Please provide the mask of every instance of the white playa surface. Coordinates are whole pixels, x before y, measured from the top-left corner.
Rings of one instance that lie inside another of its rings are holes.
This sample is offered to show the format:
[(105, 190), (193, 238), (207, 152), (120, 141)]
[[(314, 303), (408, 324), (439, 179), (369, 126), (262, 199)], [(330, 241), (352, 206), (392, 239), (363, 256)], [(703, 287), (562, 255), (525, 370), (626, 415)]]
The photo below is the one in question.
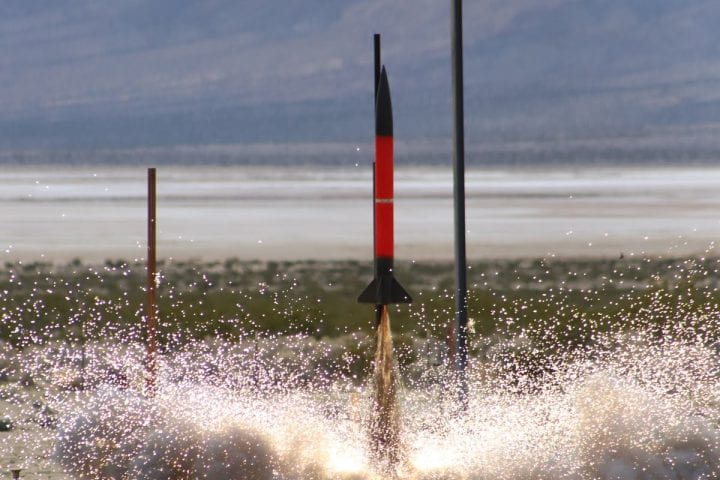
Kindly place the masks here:
[[(471, 169), (467, 173), (467, 237), (469, 258), (559, 256), (615, 256), (621, 254), (683, 255), (703, 252), (720, 234), (720, 168), (606, 168), (525, 170)], [(167, 167), (158, 168), (159, 257), (214, 259), (232, 257), (267, 260), (372, 258), (370, 167)], [(145, 258), (146, 170), (141, 167), (16, 167), (6, 167), (0, 174), (0, 252), (4, 260), (66, 260), (76, 257), (89, 260)], [(398, 167), (396, 174), (396, 256), (400, 259), (451, 259), (453, 254), (452, 219), (452, 173), (450, 167)]]

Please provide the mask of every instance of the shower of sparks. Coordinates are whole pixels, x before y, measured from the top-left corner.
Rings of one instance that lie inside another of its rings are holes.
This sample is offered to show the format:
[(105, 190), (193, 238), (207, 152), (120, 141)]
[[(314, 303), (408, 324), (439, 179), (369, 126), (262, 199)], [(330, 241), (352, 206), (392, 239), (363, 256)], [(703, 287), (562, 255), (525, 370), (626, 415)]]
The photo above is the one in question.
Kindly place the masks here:
[[(370, 361), (358, 378), (356, 366), (373, 346), (372, 336), (353, 333), (330, 338), (309, 334), (268, 334), (244, 328), (253, 322), (242, 306), (248, 292), (235, 291), (239, 318), (223, 320), (222, 328), (235, 336), (214, 335), (198, 340), (186, 331), (206, 321), (193, 308), (203, 299), (185, 303), (181, 289), (163, 282), (162, 300), (174, 306), (179, 318), (165, 319), (162, 328), (168, 338), (160, 359), (157, 395), (152, 399), (142, 396), (144, 347), (142, 326), (112, 322), (122, 312), (138, 310), (119, 289), (116, 298), (78, 296), (78, 289), (99, 288), (110, 275), (120, 282), (134, 266), (109, 264), (103, 268), (83, 267), (87, 283), (75, 284), (48, 275), (34, 279), (19, 271), (10, 274), (9, 283), (35, 282), (28, 298), (16, 299), (10, 290), (0, 291), (4, 334), (10, 342), (0, 344), (0, 398), (3, 408), (0, 424), (13, 424), (0, 448), (3, 467), (24, 468), (27, 479), (40, 478), (40, 472), (65, 470), (73, 479), (386, 479), (367, 434), (372, 431), (375, 396)], [(442, 339), (425, 333), (442, 324), (449, 313), (436, 310), (432, 300), (452, 293), (429, 288), (409, 310), (417, 331), (410, 346), (414, 358), (398, 370), (397, 411), (403, 461), (393, 476), (410, 479), (720, 479), (720, 308), (710, 299), (717, 289), (708, 259), (662, 263), (668, 269), (649, 276), (658, 288), (633, 283), (632, 270), (642, 268), (642, 260), (634, 260), (598, 285), (586, 285), (584, 271), (559, 272), (541, 262), (528, 279), (520, 266), (516, 278), (499, 279), (496, 272), (486, 271), (480, 278), (547, 288), (532, 299), (508, 303), (491, 313), (496, 327), (492, 336), (473, 336), (469, 404), (465, 413), (457, 408)], [(647, 293), (618, 319), (606, 317), (596, 300), (599, 290), (620, 287)], [(253, 294), (273, 297), (279, 318), (291, 311), (303, 319), (305, 305), (317, 306), (316, 298), (293, 298), (294, 281), (289, 279), (283, 292), (261, 283)], [(198, 272), (198, 281), (187, 285), (200, 291), (213, 283), (213, 276)], [(570, 295), (580, 295), (593, 314), (568, 301)], [(68, 307), (61, 309), (42, 304), (39, 293)], [(480, 282), (470, 296), (485, 295), (492, 288)], [(519, 323), (549, 309), (558, 315)], [(669, 301), (669, 288), (681, 293), (681, 302)], [(40, 317), (50, 326), (41, 332), (33, 326)], [(545, 287), (552, 279), (559, 287)]]

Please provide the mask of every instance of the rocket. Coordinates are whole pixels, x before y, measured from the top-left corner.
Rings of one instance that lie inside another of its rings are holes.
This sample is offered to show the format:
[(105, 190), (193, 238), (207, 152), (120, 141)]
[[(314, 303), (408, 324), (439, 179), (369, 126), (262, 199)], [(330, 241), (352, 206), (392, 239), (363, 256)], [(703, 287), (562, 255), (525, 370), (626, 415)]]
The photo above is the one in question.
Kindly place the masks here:
[(411, 297), (395, 278), (393, 269), (394, 253), (394, 182), (393, 175), (394, 165), (392, 108), (387, 73), (383, 65), (377, 85), (375, 119), (376, 138), (375, 143), (374, 194), (374, 240), (375, 262), (375, 277), (358, 298), (358, 302), (379, 305), (403, 303), (411, 303)]

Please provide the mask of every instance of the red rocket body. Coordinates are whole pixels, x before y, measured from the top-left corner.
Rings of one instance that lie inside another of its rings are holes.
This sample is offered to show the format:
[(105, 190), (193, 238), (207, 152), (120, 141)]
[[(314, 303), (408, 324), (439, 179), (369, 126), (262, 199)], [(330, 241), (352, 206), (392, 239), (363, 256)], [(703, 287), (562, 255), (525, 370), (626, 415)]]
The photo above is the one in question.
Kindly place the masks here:
[(394, 259), (394, 154), (392, 109), (387, 72), (383, 66), (377, 87), (375, 124), (376, 128), (374, 182), (374, 239), (375, 261), (375, 277), (368, 287), (359, 296), (358, 301), (362, 303), (372, 303), (378, 305), (384, 305), (392, 303), (410, 303), (411, 299), (409, 295), (394, 277), (393, 267)]
[(380, 257), (394, 258), (394, 177), (393, 136), (376, 136), (376, 158), (374, 176), (375, 193), (374, 198), (374, 227), (375, 255)]

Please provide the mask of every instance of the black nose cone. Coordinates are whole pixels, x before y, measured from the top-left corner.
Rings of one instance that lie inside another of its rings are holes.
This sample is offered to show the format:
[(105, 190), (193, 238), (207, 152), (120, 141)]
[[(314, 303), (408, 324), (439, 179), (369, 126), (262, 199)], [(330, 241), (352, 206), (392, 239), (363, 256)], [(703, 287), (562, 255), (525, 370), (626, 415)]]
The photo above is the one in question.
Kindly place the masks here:
[(381, 73), (377, 92), (376, 107), (376, 136), (393, 136), (393, 130), (392, 109), (389, 85), (385, 67), (383, 65)]

